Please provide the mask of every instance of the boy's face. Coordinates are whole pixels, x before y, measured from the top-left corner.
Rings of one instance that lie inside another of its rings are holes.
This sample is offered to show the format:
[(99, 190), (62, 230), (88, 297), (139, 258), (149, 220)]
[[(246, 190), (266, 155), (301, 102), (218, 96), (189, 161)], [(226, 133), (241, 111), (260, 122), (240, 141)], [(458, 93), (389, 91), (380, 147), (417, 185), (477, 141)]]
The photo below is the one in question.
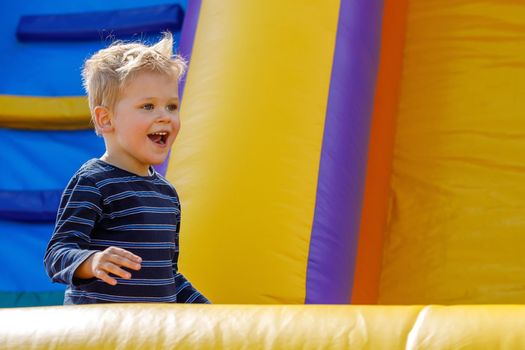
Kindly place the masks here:
[(129, 171), (143, 175), (147, 174), (149, 166), (163, 163), (180, 129), (178, 90), (178, 82), (176, 76), (171, 77), (158, 73), (144, 71), (137, 73), (125, 87), (121, 93), (112, 113), (112, 131), (106, 139), (108, 157), (120, 166)]

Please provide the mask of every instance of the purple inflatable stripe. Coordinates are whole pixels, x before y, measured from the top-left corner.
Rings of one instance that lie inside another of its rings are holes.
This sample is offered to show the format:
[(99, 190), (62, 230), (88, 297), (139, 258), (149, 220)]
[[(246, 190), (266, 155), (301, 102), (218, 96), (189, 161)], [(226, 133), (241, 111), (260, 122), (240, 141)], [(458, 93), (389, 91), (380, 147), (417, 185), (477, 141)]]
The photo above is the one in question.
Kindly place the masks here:
[[(186, 59), (188, 63), (190, 62), (196, 30), (201, 6), (201, 0), (189, 0), (188, 7), (185, 16), (183, 24), (179, 48), (179, 54)], [(155, 166), (155, 169), (164, 176), (166, 173), (170, 157), (169, 154), (167, 158), (161, 165)], [(179, 87), (179, 96), (181, 100), (183, 93), (186, 79), (185, 75), (181, 80)]]
[(307, 270), (306, 293), (305, 304), (347, 304), (351, 299), (353, 279), (368, 151), (368, 144), (379, 55), (383, 5), (383, 0), (341, 0), (334, 56), (321, 154), (316, 201)]

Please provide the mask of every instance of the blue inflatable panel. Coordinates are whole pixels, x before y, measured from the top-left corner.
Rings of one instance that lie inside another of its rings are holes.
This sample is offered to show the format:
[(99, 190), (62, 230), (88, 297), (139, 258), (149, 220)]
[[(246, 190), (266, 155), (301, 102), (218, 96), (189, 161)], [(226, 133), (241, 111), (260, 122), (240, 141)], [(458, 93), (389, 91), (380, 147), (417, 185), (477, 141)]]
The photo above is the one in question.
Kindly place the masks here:
[(45, 190), (62, 191), (75, 171), (87, 160), (100, 157), (105, 151), (103, 139), (95, 135), (94, 130), (60, 131), (39, 131), (0, 129), (0, 164), (6, 165), (1, 176), (0, 191), (41, 191)]
[(0, 220), (0, 266), (2, 266), (2, 271), (0, 281), (0, 292), (17, 292), (21, 291), (30, 292), (61, 291), (65, 289), (64, 285), (56, 284), (51, 282), (44, 269), (43, 260), (46, 248), (53, 231), (54, 224), (48, 223), (23, 223), (12, 221)]
[(31, 191), (0, 191), (0, 219), (15, 220), (30, 222), (54, 222), (56, 218), (56, 214), (59, 206), (62, 190), (46, 190), (40, 191), (35, 190)]
[(180, 31), (185, 13), (179, 4), (169, 4), (130, 9), (49, 15), (37, 15), (21, 16), (16, 33), (18, 41), (64, 41), (97, 40), (109, 36), (120, 38), (142, 33), (160, 32), (166, 30), (173, 32)]
[[(17, 40), (16, 31), (21, 16), (28, 15), (40, 15), (44, 16), (54, 14), (79, 13), (133, 9), (138, 7), (159, 6), (168, 3), (175, 3), (186, 9), (188, 0), (174, 0), (170, 1), (162, 0), (98, 0), (82, 1), (60, 0), (47, 1), (35, 0), (23, 1), (0, 1), (0, 75), (2, 79), (0, 86), (0, 94), (10, 95), (42, 97), (81, 96), (85, 94), (81, 81), (81, 70), (84, 60), (100, 49), (112, 43), (114, 38), (108, 36), (90, 41), (43, 41), (21, 42)], [(149, 43), (156, 42), (160, 37), (160, 33), (140, 33), (133, 37), (123, 39), (140, 40)], [(180, 40), (180, 32), (173, 32), (176, 45)]]

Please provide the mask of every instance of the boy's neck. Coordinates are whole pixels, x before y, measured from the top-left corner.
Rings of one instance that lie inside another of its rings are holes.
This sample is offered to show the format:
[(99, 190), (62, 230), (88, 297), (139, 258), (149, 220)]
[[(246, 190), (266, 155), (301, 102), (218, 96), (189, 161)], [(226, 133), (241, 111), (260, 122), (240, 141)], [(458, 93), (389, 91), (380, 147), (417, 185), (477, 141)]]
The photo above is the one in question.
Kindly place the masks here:
[(100, 161), (101, 160), (111, 165), (115, 166), (119, 168), (140, 176), (148, 176), (152, 175), (151, 171), (150, 170), (151, 166), (143, 167), (135, 167), (120, 160), (113, 157), (106, 152), (105, 154), (100, 157)]

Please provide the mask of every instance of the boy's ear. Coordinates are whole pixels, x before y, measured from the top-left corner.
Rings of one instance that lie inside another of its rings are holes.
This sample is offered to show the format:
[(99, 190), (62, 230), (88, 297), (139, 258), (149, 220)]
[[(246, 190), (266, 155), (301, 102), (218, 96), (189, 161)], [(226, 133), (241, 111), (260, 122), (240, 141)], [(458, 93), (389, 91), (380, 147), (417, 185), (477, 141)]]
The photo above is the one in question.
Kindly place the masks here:
[(101, 106), (96, 106), (94, 109), (94, 121), (95, 127), (98, 133), (102, 134), (110, 132), (113, 130), (112, 118), (111, 113), (108, 108)]

